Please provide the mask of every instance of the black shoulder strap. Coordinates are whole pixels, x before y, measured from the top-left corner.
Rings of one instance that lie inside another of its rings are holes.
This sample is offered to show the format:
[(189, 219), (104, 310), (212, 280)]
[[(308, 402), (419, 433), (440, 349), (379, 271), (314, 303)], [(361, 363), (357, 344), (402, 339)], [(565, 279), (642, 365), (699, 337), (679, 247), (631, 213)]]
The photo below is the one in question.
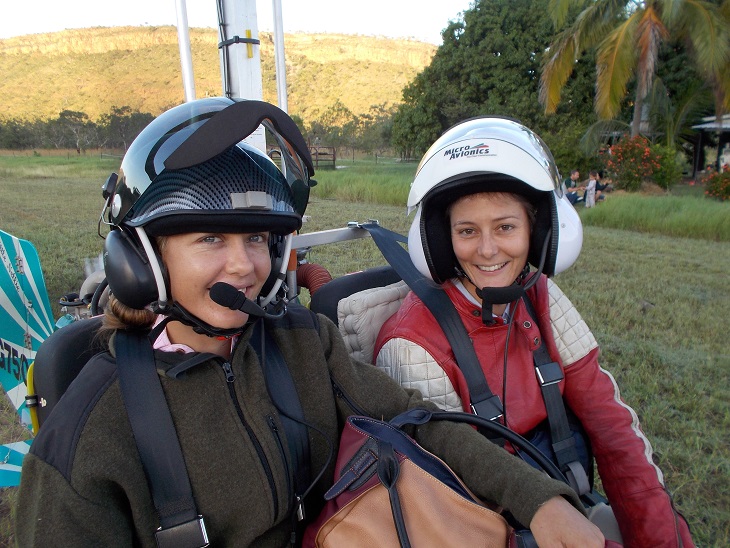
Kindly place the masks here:
[[(591, 491), (590, 482), (586, 472), (579, 462), (575, 441), (570, 427), (563, 399), (558, 383), (564, 379), (564, 375), (560, 365), (552, 360), (544, 342), (544, 334), (541, 333), (540, 344), (533, 354), (536, 376), (541, 389), (550, 429), (552, 447), (558, 465), (565, 474), (573, 488), (577, 491), (579, 495), (583, 495)], [(525, 296), (523, 300), (530, 316), (540, 329), (540, 325), (534, 307), (529, 298)]]
[(478, 360), (471, 341), (453, 304), (442, 288), (426, 278), (415, 268), (407, 252), (398, 242), (405, 242), (405, 238), (401, 235), (386, 229), (375, 223), (366, 223), (358, 225), (369, 232), (384, 257), (411, 289), (422, 301), (438, 320), (452, 348), (458, 365), (464, 375), (469, 387), (472, 412), (493, 421), (502, 416), (503, 408), (499, 397), (491, 392)]
[(160, 517), (160, 528), (155, 535), (159, 548), (203, 547), (209, 545), (203, 519), (197, 511), (179, 442), (156, 368), (152, 346), (145, 333), (117, 330), (115, 346), (119, 380), (123, 399), (155, 506)]
[(303, 519), (302, 497), (311, 482), (311, 474), (309, 436), (300, 400), (290, 371), (279, 348), (266, 325), (264, 320), (260, 319), (254, 325), (250, 341), (258, 356), (265, 378), (267, 388), (270, 396), (279, 413), (293, 461), (296, 512), (299, 520)]

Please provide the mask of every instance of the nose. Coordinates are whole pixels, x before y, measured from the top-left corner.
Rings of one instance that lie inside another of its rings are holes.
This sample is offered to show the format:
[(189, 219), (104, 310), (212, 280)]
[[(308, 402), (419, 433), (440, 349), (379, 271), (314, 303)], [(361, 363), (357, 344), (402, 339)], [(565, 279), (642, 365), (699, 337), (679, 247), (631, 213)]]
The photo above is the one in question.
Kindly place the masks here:
[(497, 254), (498, 250), (498, 246), (496, 240), (493, 236), (489, 231), (483, 231), (480, 237), (478, 253), (487, 258), (492, 257)]
[(246, 245), (244, 237), (237, 237), (229, 239), (226, 267), (229, 274), (246, 275), (250, 273), (254, 270), (254, 264), (249, 255), (249, 251)]

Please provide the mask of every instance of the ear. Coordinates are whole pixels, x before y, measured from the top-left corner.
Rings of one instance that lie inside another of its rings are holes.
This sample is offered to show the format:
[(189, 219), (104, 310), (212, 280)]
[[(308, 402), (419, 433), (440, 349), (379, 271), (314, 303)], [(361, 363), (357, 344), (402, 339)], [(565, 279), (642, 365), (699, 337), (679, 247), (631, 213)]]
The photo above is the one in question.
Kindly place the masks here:
[(148, 305), (158, 299), (158, 294), (156, 280), (148, 258), (142, 249), (125, 233), (119, 229), (114, 229), (107, 236), (105, 240), (103, 258), (106, 276), (110, 291), (122, 304), (134, 309), (143, 309)]

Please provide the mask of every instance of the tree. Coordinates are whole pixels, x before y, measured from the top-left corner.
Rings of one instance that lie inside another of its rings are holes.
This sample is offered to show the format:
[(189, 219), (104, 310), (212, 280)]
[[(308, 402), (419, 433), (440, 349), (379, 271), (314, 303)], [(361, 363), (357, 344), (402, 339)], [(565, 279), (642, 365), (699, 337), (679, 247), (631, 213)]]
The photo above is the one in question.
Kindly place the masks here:
[(134, 111), (128, 106), (124, 106), (120, 107), (114, 106), (109, 113), (103, 114), (99, 119), (98, 124), (102, 129), (99, 133), (105, 137), (99, 139), (99, 145), (106, 143), (107, 146), (118, 148), (126, 150), (128, 146), (134, 139), (154, 118), (151, 114)]
[(90, 134), (89, 127), (91, 123), (86, 113), (82, 112), (68, 110), (64, 110), (59, 114), (58, 121), (59, 125), (63, 133), (65, 139), (72, 143), (74, 148), (80, 153), (82, 148), (86, 148), (88, 144), (88, 138)]
[(393, 135), (394, 145), (404, 154), (421, 154), (445, 129), (467, 118), (479, 115), (500, 115), (515, 118), (535, 130), (559, 130), (563, 123), (592, 120), (592, 110), (585, 105), (592, 92), (590, 79), (582, 77), (587, 66), (582, 63), (566, 89), (566, 94), (573, 102), (560, 115), (558, 121), (547, 120), (537, 99), (542, 54), (554, 36), (552, 24), (545, 16), (549, 0), (477, 0), (470, 9), (463, 13), (463, 20), (451, 22), (442, 34), (443, 40), (432, 61), (404, 90), (403, 103), (394, 117)]
[(360, 116), (360, 127), (358, 132), (357, 143), (358, 148), (368, 153), (373, 153), (380, 155), (389, 148), (392, 135), (394, 107), (387, 108), (385, 104), (371, 106), (368, 112)]
[(717, 114), (724, 112), (730, 105), (730, 91), (728, 25), (728, 1), (724, 2), (723, 11), (717, 5), (701, 0), (650, 0), (638, 2), (634, 0), (550, 0), (550, 14), (557, 29), (561, 28), (567, 20), (571, 8), (587, 6), (576, 15), (572, 24), (557, 34), (546, 54), (540, 85), (540, 100), (547, 113), (555, 112), (564, 86), (574, 69), (575, 61), (588, 50), (596, 49), (596, 78), (595, 111), (602, 120), (615, 118), (627, 93), (627, 87), (632, 78), (636, 81), (631, 136), (640, 134), (644, 101), (652, 88), (661, 45), (671, 40), (686, 42), (698, 75), (706, 81), (715, 92)]

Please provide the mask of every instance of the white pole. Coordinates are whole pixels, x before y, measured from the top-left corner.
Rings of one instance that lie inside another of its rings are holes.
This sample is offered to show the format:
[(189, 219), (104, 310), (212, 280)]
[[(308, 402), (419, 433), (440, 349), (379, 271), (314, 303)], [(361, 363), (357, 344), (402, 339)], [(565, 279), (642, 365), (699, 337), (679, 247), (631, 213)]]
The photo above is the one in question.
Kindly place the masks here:
[[(255, 0), (219, 0), (219, 32), (221, 48), (221, 68), (224, 94), (228, 97), (258, 100), (263, 100), (263, 87), (261, 70), (260, 51)], [(266, 152), (264, 129), (260, 126), (246, 141)]]
[(288, 104), (286, 74), (286, 66), (284, 44), (284, 37), (282, 13), (281, 0), (272, 0), (274, 29), (275, 65), (278, 105), (283, 111), (288, 113)]
[(196, 96), (192, 62), (191, 50), (186, 5), (186, 0), (176, 0), (177, 24), (178, 41), (180, 53), (182, 75), (185, 97), (185, 101), (188, 102), (195, 100)]

